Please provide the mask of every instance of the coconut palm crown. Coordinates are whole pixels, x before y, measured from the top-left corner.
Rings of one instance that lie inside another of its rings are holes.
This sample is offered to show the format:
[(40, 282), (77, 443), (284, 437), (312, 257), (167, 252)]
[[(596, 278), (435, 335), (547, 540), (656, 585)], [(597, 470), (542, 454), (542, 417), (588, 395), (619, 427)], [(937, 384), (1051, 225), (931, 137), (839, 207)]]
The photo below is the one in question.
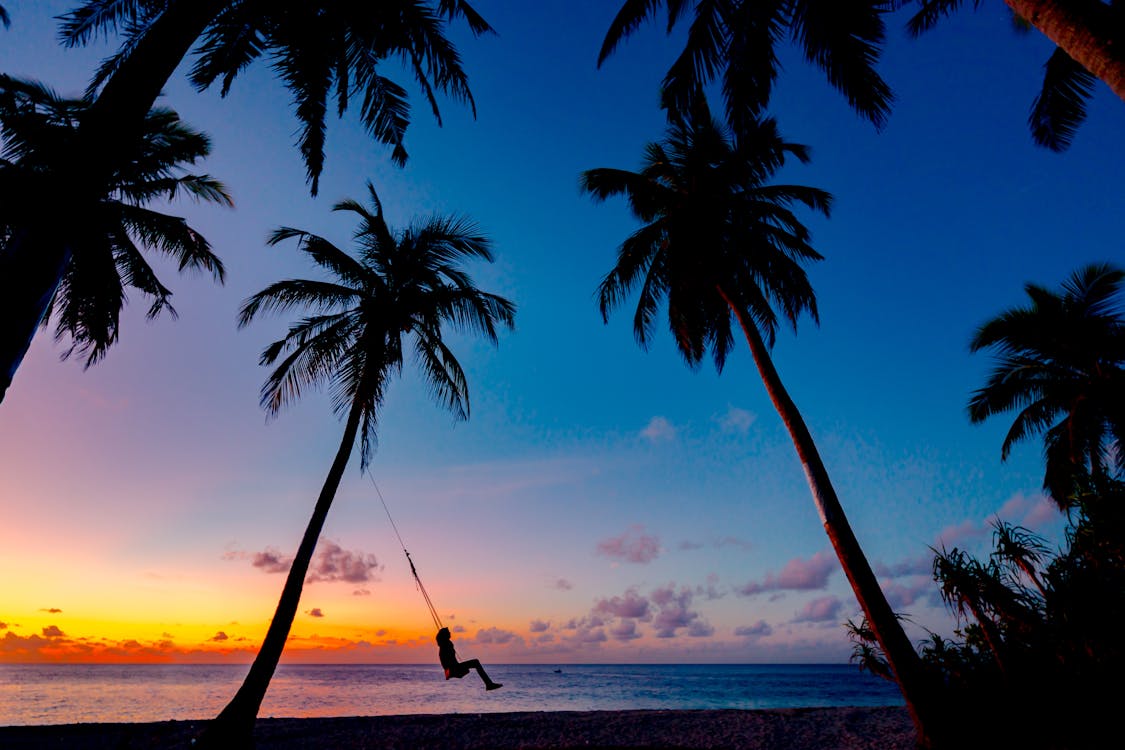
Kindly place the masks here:
[(810, 244), (810, 233), (791, 210), (797, 203), (827, 215), (832, 201), (829, 193), (812, 187), (765, 184), (789, 155), (807, 162), (808, 148), (782, 140), (774, 119), (758, 120), (754, 129), (733, 140), (700, 104), (692, 118), (676, 118), (663, 142), (646, 145), (643, 166), (639, 172), (601, 168), (584, 172), (581, 187), (598, 200), (623, 194), (643, 226), (621, 244), (615, 268), (600, 283), (598, 295), (603, 318), (640, 288), (634, 319), (634, 334), (642, 347), (649, 344), (662, 302), (667, 301), (668, 324), (684, 359), (694, 368), (709, 350), (720, 371), (734, 342), (731, 327), (731, 305), (741, 308), (771, 346), (781, 319), (795, 327), (802, 313), (817, 319), (816, 299), (802, 264), (823, 258)]
[[(82, 209), (86, 220), (78, 224), (60, 223), (59, 232), (65, 231), (75, 250), (41, 322), (46, 327), (54, 316), (56, 340), (71, 339), (64, 358), (77, 351), (88, 366), (101, 359), (118, 338), (120, 313), (126, 302), (126, 289), (133, 288), (152, 300), (147, 315), (151, 319), (163, 312), (175, 317), (171, 291), (159, 279), (143, 255), (145, 251), (167, 255), (181, 268), (206, 271), (221, 283), (224, 277), (223, 265), (206, 240), (182, 219), (146, 207), (155, 200), (171, 200), (185, 195), (197, 200), (229, 206), (233, 204), (223, 185), (208, 175), (185, 174), (183, 168), (209, 155), (209, 137), (185, 125), (172, 110), (155, 108), (147, 116), (140, 143), (130, 159), (119, 164), (102, 196)], [(42, 84), (0, 75), (0, 178), (7, 199), (0, 209), (0, 241), (7, 243), (25, 212), (36, 209), (23, 204), (26, 199), (58, 181), (61, 171), (55, 159), (75, 133), (89, 101), (64, 99)]]
[(467, 383), (462, 368), (442, 338), (443, 325), (452, 324), (496, 342), (498, 327), (513, 325), (514, 305), (503, 297), (478, 290), (460, 265), (469, 260), (492, 261), (489, 241), (466, 219), (437, 217), (412, 225), (395, 235), (386, 223), (374, 186), (368, 183), (371, 208), (349, 199), (336, 204), (333, 210), (354, 212), (361, 220), (355, 235), (360, 257), (354, 258), (323, 238), (294, 228), (278, 228), (268, 240), (271, 245), (297, 238), (301, 250), (336, 278), (332, 281), (290, 280), (275, 283), (248, 299), (240, 312), (239, 325), (244, 326), (261, 313), (307, 308), (317, 313), (292, 325), (287, 335), (263, 350), (262, 365), (277, 365), (261, 389), (261, 405), (272, 415), (311, 386), (328, 385), (336, 413), (342, 417), (358, 405), (362, 414), (361, 457), (365, 469), (375, 440), (377, 412), (390, 377), (402, 370), (404, 359), (411, 349), (434, 397), (460, 420), (468, 417), (470, 409)]
[(1036, 435), (1043, 435), (1046, 464), (1044, 486), (1058, 505), (1066, 508), (1077, 485), (1087, 475), (1097, 480), (1125, 467), (1125, 343), (1124, 270), (1106, 263), (1096, 263), (1077, 269), (1057, 292), (1031, 283), (1024, 286), (1031, 304), (1009, 309), (982, 325), (971, 339), (971, 351), (992, 350), (997, 360), (984, 386), (973, 393), (968, 408), (970, 419), (976, 424), (1001, 413), (1016, 411), (1015, 419), (1002, 444), (1001, 457), (1006, 460), (1015, 444)]

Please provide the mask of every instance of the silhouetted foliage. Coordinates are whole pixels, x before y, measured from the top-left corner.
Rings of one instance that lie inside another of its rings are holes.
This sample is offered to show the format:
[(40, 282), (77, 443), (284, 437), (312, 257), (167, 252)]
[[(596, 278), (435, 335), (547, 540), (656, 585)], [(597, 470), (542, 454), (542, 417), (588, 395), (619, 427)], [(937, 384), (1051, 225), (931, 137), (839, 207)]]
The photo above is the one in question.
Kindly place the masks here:
[[(956, 748), (1011, 747), (1052, 750), (1105, 747), (1104, 739), (1116, 735), (1123, 690), (1120, 681), (1125, 665), (1125, 643), (1120, 634), (1125, 616), (1125, 482), (1105, 478), (1076, 489), (1068, 504), (1070, 515), (1063, 548), (1052, 554), (1043, 539), (1023, 528), (998, 521), (994, 525), (994, 549), (984, 561), (958, 549), (937, 551), (933, 576), (959, 625), (952, 640), (933, 634), (919, 648), (925, 663), (944, 686), (945, 713), (950, 722), (949, 739)], [(864, 669), (886, 677), (886, 662), (864, 623), (852, 625), (853, 659)]]
[[(1043, 66), (1044, 73), (1042, 86), (1032, 105), (1028, 120), (1033, 140), (1038, 144), (1054, 151), (1062, 151), (1068, 148), (1077, 129), (1086, 118), (1086, 104), (1093, 94), (1097, 77), (1061, 47), (1056, 47)], [(1118, 0), (1084, 0), (1080, 2), (1067, 2), (1058, 3), (1071, 12), (1069, 21), (1077, 26), (1086, 25), (1113, 40), (1109, 47), (1118, 47), (1125, 42), (1125, 3)], [(895, 8), (908, 5), (921, 6), (906, 24), (910, 34), (917, 36), (931, 29), (943, 18), (966, 4), (966, 0), (890, 0), (887, 5)], [(1020, 29), (1036, 28), (1030, 21), (1015, 14), (1015, 26)], [(973, 8), (980, 7), (980, 0), (972, 0)], [(1080, 39), (1076, 32), (1073, 39)]]
[(1046, 465), (1044, 486), (1061, 508), (1066, 506), (1076, 487), (1082, 487), (1087, 475), (1097, 481), (1123, 469), (1121, 446), (1125, 446), (1125, 297), (1122, 293), (1125, 270), (1103, 263), (1080, 268), (1063, 285), (1060, 293), (1031, 283), (1024, 286), (1031, 305), (1009, 309), (982, 325), (973, 336), (971, 350), (988, 349), (996, 354), (996, 364), (984, 387), (974, 392), (969, 404), (969, 416), (976, 423), (1003, 412), (1014, 411), (1018, 414), (1004, 441), (1001, 456), (1006, 459), (1014, 443), (1037, 434), (1043, 434)]
[(666, 74), (662, 86), (662, 104), (673, 115), (683, 116), (693, 109), (707, 84), (720, 80), (727, 122), (737, 131), (753, 126), (767, 107), (773, 86), (781, 68), (775, 49), (787, 40), (799, 47), (807, 60), (821, 69), (831, 85), (841, 91), (855, 111), (878, 126), (885, 124), (893, 97), (890, 88), (874, 68), (886, 37), (883, 16), (885, 0), (857, 0), (826, 2), (800, 0), (625, 0), (606, 34), (598, 59), (599, 66), (613, 53), (618, 45), (654, 16), (661, 5), (666, 8), (668, 32), (687, 16), (691, 5), (694, 11), (683, 51)]
[[(205, 239), (182, 219), (147, 208), (150, 203), (186, 195), (198, 201), (232, 205), (223, 185), (208, 175), (185, 174), (182, 168), (203, 158), (211, 151), (209, 137), (186, 126), (171, 109), (153, 109), (146, 119), (141, 141), (128, 160), (121, 161), (98, 198), (85, 207), (59, 206), (58, 233), (65, 233), (74, 252), (40, 324), (46, 326), (55, 318), (55, 339), (71, 339), (63, 358), (77, 351), (88, 366), (102, 358), (118, 337), (120, 313), (126, 302), (126, 288), (133, 288), (151, 299), (149, 319), (165, 312), (175, 318), (171, 291), (159, 280), (141, 250), (168, 256), (182, 269), (209, 271), (218, 282), (223, 281), (223, 267)], [(42, 84), (0, 75), (0, 184), (6, 199), (0, 207), (0, 246), (6, 244), (25, 214), (43, 207), (25, 205), (30, 196), (41, 196), (68, 173), (57, 160), (73, 137), (90, 101), (63, 99)]]
[[(307, 0), (239, 0), (223, 3), (206, 23), (189, 80), (201, 91), (221, 80), (221, 95), (226, 97), (235, 78), (259, 58), (265, 57), (291, 94), (299, 123), (298, 146), (304, 161), (312, 194), (316, 195), (324, 160), (326, 120), (333, 108), (341, 117), (350, 106), (358, 104), (362, 121), (373, 138), (392, 147), (392, 159), (401, 166), (407, 159), (404, 137), (411, 116), (407, 90), (386, 74), (408, 69), (440, 125), (437, 91), (474, 106), (459, 54), (446, 35), (449, 20), (464, 19), (474, 35), (493, 31), (486, 21), (464, 0), (369, 2), (358, 0), (311, 2)], [(62, 17), (61, 38), (67, 46), (84, 45), (104, 32), (119, 31), (124, 39), (118, 51), (100, 65), (86, 92), (92, 96), (134, 55), (140, 41), (171, 4), (169, 0), (87, 0)]]

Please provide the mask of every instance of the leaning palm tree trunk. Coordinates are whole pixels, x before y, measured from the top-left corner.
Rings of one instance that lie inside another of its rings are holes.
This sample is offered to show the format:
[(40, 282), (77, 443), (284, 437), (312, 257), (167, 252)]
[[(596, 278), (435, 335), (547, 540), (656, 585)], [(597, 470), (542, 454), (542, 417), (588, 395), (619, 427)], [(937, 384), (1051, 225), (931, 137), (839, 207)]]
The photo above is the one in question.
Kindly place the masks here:
[(822, 523), (852, 589), (895, 675), (917, 731), (920, 747), (931, 747), (934, 742), (934, 735), (938, 734), (936, 696), (922, 663), (889, 604), (851, 528), (809, 431), (799, 411), (784, 387), (755, 325), (721, 288), (717, 290), (733, 312), (745, 335), (755, 363), (772, 402), (785, 424), (800, 459)]
[(217, 717), (210, 724), (200, 741), (206, 748), (251, 747), (255, 720), (281, 656), (297, 611), (305, 579), (318, 541), (354, 445), (362, 413), (362, 404), (357, 401), (349, 413), (342, 441), (325, 481), (297, 552), (292, 563), (276, 610), (262, 645), (242, 685), (234, 697)]
[(1019, 16), (1033, 26), (1092, 74), (1106, 83), (1115, 94), (1125, 101), (1125, 47), (1110, 16), (1112, 10), (1101, 2), (1076, 2), (1072, 0), (1005, 0), (1008, 6)]
[[(51, 181), (50, 194), (26, 201), (28, 207), (67, 205), (79, 211), (102, 194), (119, 161), (128, 158), (141, 133), (146, 116), (169, 79), (213, 17), (224, 5), (223, 0), (173, 0), (111, 77), (84, 117), (73, 142), (73, 151), (59, 159), (58, 168), (68, 172)], [(32, 212), (25, 226), (16, 230), (0, 250), (0, 349), (0, 403), (23, 359), (71, 258), (73, 249), (54, 223), (40, 212)], [(83, 225), (82, 217), (70, 217), (71, 225)], [(58, 189), (69, 192), (59, 196)]]

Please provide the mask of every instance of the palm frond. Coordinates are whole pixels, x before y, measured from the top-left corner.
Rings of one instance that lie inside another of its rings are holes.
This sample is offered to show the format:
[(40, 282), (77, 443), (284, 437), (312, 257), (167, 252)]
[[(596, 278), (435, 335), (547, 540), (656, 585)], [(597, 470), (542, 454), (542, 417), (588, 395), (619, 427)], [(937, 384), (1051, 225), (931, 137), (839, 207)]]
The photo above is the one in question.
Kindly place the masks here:
[(76, 8), (60, 16), (59, 38), (66, 47), (81, 46), (87, 44), (99, 34), (107, 36), (117, 31), (120, 26), (127, 26), (154, 15), (166, 4), (167, 0), (87, 0)]
[(1044, 66), (1044, 77), (1041, 90), (1033, 103), (1029, 119), (1032, 136), (1037, 144), (1057, 152), (1065, 151), (1070, 145), (1077, 129), (1086, 118), (1086, 103), (1092, 94), (1097, 78), (1075, 61), (1062, 48), (1057, 48)]
[[(918, 0), (922, 7), (915, 15), (910, 18), (907, 24), (908, 33), (912, 36), (916, 37), (930, 30), (943, 18), (958, 10), (965, 0)], [(979, 6), (980, 0), (973, 0), (974, 9)]]
[(823, 70), (830, 84), (843, 93), (852, 107), (878, 127), (885, 125), (893, 98), (890, 88), (875, 68), (885, 39), (882, 4), (881, 0), (854, 0), (825, 3), (814, 0), (798, 0), (793, 3), (791, 21), (792, 34), (804, 51), (806, 58)]
[(657, 9), (664, 0), (626, 0), (623, 4), (608, 29), (597, 58), (597, 65), (600, 67), (608, 57), (612, 54), (623, 39), (629, 36), (644, 22), (655, 15)]
[(249, 324), (254, 318), (262, 314), (282, 313), (298, 307), (309, 308), (323, 312), (333, 310), (345, 306), (354, 306), (362, 296), (361, 292), (349, 286), (332, 282), (298, 279), (292, 279), (273, 283), (244, 301), (238, 316), (238, 326), (242, 328)]

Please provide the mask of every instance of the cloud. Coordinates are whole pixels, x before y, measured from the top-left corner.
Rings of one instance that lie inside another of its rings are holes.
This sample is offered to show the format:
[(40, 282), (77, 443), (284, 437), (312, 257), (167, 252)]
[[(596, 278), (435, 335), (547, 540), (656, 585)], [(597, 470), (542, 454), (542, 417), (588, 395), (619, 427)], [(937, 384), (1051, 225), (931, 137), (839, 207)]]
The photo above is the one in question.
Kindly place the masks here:
[(254, 553), (252, 559), (252, 565), (262, 570), (267, 573), (286, 573), (292, 565), (292, 558), (284, 557), (276, 550), (268, 547), (265, 551)]
[(688, 628), (688, 636), (709, 635), (714, 632), (698, 612), (691, 610), (693, 594), (690, 589), (683, 587), (676, 591), (673, 583), (653, 590), (650, 597), (657, 610), (651, 621), (657, 638), (675, 638), (676, 631), (682, 628)]
[(494, 627), (483, 629), (479, 629), (473, 640), (476, 643), (483, 643), (501, 645), (520, 639), (514, 632)]
[(8, 628), (8, 624), (4, 622), (0, 622), (0, 630), (5, 630)]
[(727, 547), (733, 547), (745, 551), (751, 551), (752, 545), (749, 541), (733, 536), (726, 536), (724, 537), (714, 537), (705, 541), (693, 540), (686, 540), (681, 542), (678, 546), (679, 550), (689, 551), (701, 549), (705, 547), (710, 547), (716, 549), (721, 549)]
[(657, 536), (645, 534), (643, 526), (635, 525), (619, 536), (600, 541), (597, 546), (597, 553), (608, 558), (639, 564), (647, 564), (659, 556), (661, 550)]
[[(321, 537), (306, 579), (306, 583), (341, 581), (351, 583), (361, 583), (380, 580), (373, 574), (382, 569), (375, 556), (358, 551), (346, 551), (338, 543)], [(252, 553), (240, 550), (229, 550), (222, 555), (224, 560), (250, 560), (252, 566), (266, 573), (288, 573), (294, 559), (271, 546), (262, 551)], [(365, 595), (366, 589), (360, 589), (356, 595)]]
[(568, 638), (582, 644), (591, 644), (602, 643), (608, 640), (605, 632), (602, 627), (594, 628), (583, 627), (578, 629), (575, 636)]
[(879, 578), (896, 578), (931, 574), (934, 554), (928, 549), (924, 552), (914, 557), (902, 560), (892, 565), (877, 563), (873, 566), (874, 571)]
[(530, 622), (529, 629), (531, 633), (541, 633), (547, 631), (550, 627), (550, 623), (537, 619)]
[(322, 618), (325, 616), (320, 608), (312, 608), (305, 613), (311, 617), (318, 618)]
[(748, 626), (739, 626), (734, 629), (734, 635), (749, 638), (758, 638), (771, 635), (773, 631), (770, 625), (764, 619)]
[(649, 613), (649, 601), (631, 588), (622, 596), (615, 596), (609, 599), (599, 599), (593, 609), (593, 613), (619, 618), (645, 618)]
[(898, 611), (914, 604), (921, 599), (930, 604), (940, 604), (940, 597), (939, 588), (934, 582), (931, 576), (923, 576), (919, 575), (904, 583), (897, 581), (891, 581), (880, 584), (883, 590), (888, 602), (894, 610)]
[(656, 416), (651, 419), (646, 427), (641, 431), (640, 435), (651, 442), (665, 442), (674, 440), (676, 435), (676, 430), (669, 420), (661, 416)]
[(985, 536), (988, 532), (988, 526), (984, 523), (977, 523), (969, 520), (965, 520), (959, 524), (948, 526), (939, 533), (933, 546), (937, 549), (948, 549), (959, 545)]
[(53, 608), (42, 608), (38, 611), (54, 614), (58, 614), (64, 612), (61, 609), (52, 607)]
[(730, 405), (726, 413), (717, 419), (723, 432), (728, 433), (735, 433), (744, 435), (748, 433), (750, 428), (756, 420), (757, 416), (752, 412)]
[(825, 596), (814, 599), (806, 604), (796, 616), (792, 622), (822, 622), (837, 621), (840, 617), (839, 613), (845, 602), (834, 596)]
[(574, 588), (574, 584), (570, 581), (564, 578), (559, 578), (552, 584), (552, 588), (560, 590), (570, 590)]
[(790, 560), (777, 575), (770, 571), (762, 582), (751, 582), (737, 589), (738, 594), (750, 596), (765, 592), (796, 590), (817, 590), (826, 588), (828, 578), (839, 566), (833, 556), (823, 551), (815, 554), (810, 559), (795, 558)]
[(634, 640), (643, 637), (637, 632), (636, 625), (636, 621), (631, 619), (624, 619), (614, 626), (610, 628), (609, 633), (615, 640), (622, 641)]
[(223, 642), (229, 640), (229, 636), (223, 631), (218, 631), (212, 638), (208, 639), (211, 642)]
[(371, 574), (381, 569), (375, 556), (358, 551), (346, 551), (338, 544), (329, 540), (321, 539), (318, 550), (314, 558), (309, 575), (306, 580), (310, 582), (327, 581), (343, 581), (351, 583), (360, 583), (378, 579)]
[(44, 638), (58, 638), (65, 637), (66, 634), (56, 625), (50, 625), (50, 626), (42, 628), (41, 633)]
[(372, 593), (370, 589), (363, 588), (353, 590), (352, 595), (355, 596), (370, 596)]
[(1030, 496), (1022, 493), (1017, 493), (1005, 503), (997, 513), (997, 516), (1006, 521), (1034, 530), (1058, 522), (1062, 517), (1056, 505), (1042, 493), (1036, 493)]

